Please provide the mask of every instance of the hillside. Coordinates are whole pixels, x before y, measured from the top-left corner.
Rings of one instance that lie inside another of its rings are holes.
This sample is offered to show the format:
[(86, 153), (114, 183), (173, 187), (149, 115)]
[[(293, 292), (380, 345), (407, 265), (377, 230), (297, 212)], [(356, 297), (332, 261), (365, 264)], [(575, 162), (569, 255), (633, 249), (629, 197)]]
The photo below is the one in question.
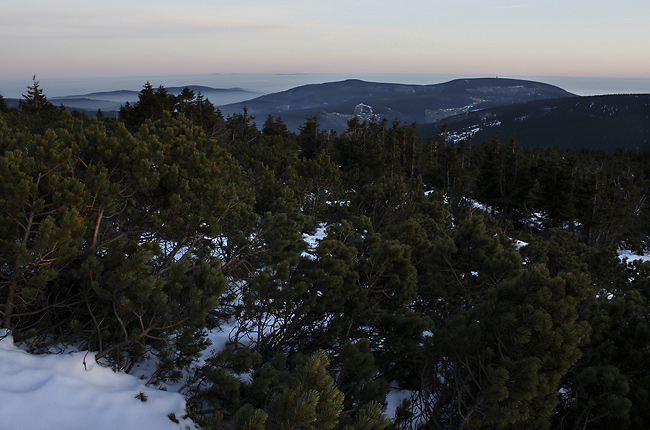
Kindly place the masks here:
[(502, 106), (453, 116), (429, 125), (422, 125), (420, 132), (425, 135), (436, 133), (446, 123), (452, 139), (456, 140), (471, 137), (473, 141), (478, 143), (490, 140), (497, 132), (504, 141), (514, 136), (522, 146), (539, 147), (547, 147), (556, 146), (562, 149), (569, 149), (582, 147), (610, 151), (621, 149), (636, 151), (650, 149), (650, 94), (637, 94), (635, 95), (609, 95), (540, 100), (508, 106)]
[(404, 122), (431, 123), (456, 114), (498, 106), (535, 100), (575, 96), (559, 87), (537, 82), (511, 79), (480, 78), (455, 80), (441, 84), (425, 85), (416, 85), (368, 82), (359, 80), (353, 80), (301, 86), (282, 92), (262, 96), (248, 101), (223, 106), (219, 107), (226, 115), (241, 112), (245, 106), (251, 115), (262, 121), (269, 115), (280, 116), (290, 129), (296, 130), (303, 124), (306, 116), (317, 115), (323, 128), (341, 131), (345, 130), (347, 122), (354, 114), (369, 117), (374, 116), (392, 121), (396, 119)]

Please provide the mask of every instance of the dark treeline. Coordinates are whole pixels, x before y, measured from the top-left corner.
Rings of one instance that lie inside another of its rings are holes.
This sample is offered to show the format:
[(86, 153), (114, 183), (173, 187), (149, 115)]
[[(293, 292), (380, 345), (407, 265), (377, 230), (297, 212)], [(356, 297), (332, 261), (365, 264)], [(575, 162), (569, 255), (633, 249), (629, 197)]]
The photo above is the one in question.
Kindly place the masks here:
[[(123, 107), (120, 119), (88, 118), (51, 106), (35, 80), (18, 109), (7, 109), (0, 98), (0, 312), (4, 328), (38, 352), (53, 342), (72, 342), (96, 353), (96, 361), (127, 372), (148, 356), (158, 357), (158, 369), (149, 384), (187, 377), (184, 388), (190, 416), (205, 429), (380, 429), (388, 428), (475, 429), (574, 429), (645, 428), (650, 426), (650, 292), (648, 263), (623, 264), (616, 254), (619, 247), (642, 251), (648, 249), (648, 154), (523, 148), (515, 141), (449, 143), (444, 130), (421, 143), (416, 125), (352, 119), (343, 135), (320, 129), (318, 117), (308, 117), (298, 133), (290, 133), (281, 119), (269, 116), (260, 130), (246, 111), (225, 117), (206, 99), (188, 90), (176, 97), (145, 84), (139, 102)], [(230, 342), (199, 366), (194, 361), (207, 346), (206, 330), (220, 327), (230, 331)], [(391, 422), (381, 412), (391, 388), (408, 393)], [(304, 237), (322, 231), (322, 239), (311, 246)]]

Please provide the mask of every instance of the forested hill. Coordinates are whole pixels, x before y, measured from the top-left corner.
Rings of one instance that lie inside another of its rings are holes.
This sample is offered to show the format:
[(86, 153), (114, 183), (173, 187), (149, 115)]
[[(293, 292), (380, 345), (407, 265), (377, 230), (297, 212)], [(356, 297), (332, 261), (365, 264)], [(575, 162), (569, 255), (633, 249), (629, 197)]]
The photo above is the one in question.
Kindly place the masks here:
[(296, 131), (307, 116), (317, 115), (323, 128), (344, 131), (348, 120), (355, 115), (361, 115), (369, 118), (373, 115), (380, 119), (385, 118), (389, 121), (397, 120), (405, 122), (429, 123), (456, 114), (497, 106), (534, 100), (575, 96), (561, 88), (547, 84), (524, 80), (489, 78), (461, 79), (435, 85), (416, 85), (368, 82), (357, 80), (305, 85), (282, 92), (263, 96), (248, 101), (219, 107), (226, 114), (241, 112), (245, 106), (251, 115), (258, 118), (266, 118), (269, 114), (281, 117), (290, 130)]
[(540, 100), (470, 112), (443, 119), (434, 124), (427, 124), (420, 127), (421, 134), (426, 135), (437, 132), (445, 126), (454, 141), (471, 137), (473, 142), (481, 142), (488, 141), (497, 133), (506, 140), (514, 136), (521, 145), (541, 148), (556, 146), (563, 149), (586, 148), (612, 151), (619, 149), (634, 151), (650, 151), (650, 94), (635, 94), (633, 95), (609, 95)]

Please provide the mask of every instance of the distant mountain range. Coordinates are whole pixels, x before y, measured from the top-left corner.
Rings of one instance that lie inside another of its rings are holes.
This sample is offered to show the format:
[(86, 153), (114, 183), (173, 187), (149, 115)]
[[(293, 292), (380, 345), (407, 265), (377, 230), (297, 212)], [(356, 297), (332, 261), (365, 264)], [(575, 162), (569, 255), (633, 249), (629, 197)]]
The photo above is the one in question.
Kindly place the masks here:
[[(57, 106), (62, 105), (71, 110), (77, 110), (88, 115), (94, 115), (100, 108), (103, 113), (108, 115), (113, 114), (119, 111), (120, 107), (128, 102), (131, 103), (137, 102), (139, 98), (139, 91), (127, 90), (115, 90), (117, 91), (96, 92), (80, 95), (74, 95), (48, 98), (50, 102)], [(201, 94), (215, 105), (231, 103), (249, 99), (260, 94), (240, 88), (223, 89), (197, 85), (187, 85), (189, 86), (169, 87), (164, 87), (170, 94), (177, 95), (186, 87), (195, 92)], [(7, 99), (8, 106), (15, 107), (19, 104), (17, 99)]]
[[(586, 147), (609, 150), (621, 149), (636, 150), (650, 150), (650, 94), (628, 95), (610, 95), (581, 97), (549, 84), (525, 80), (494, 78), (460, 79), (439, 84), (423, 85), (367, 82), (359, 80), (350, 80), (301, 86), (281, 92), (254, 97), (258, 94), (239, 88), (224, 89), (193, 85), (187, 87), (205, 96), (226, 115), (242, 112), (245, 107), (261, 127), (269, 115), (282, 118), (290, 130), (297, 132), (308, 116), (317, 116), (322, 129), (334, 130), (340, 133), (346, 130), (348, 121), (355, 116), (359, 118), (417, 123), (423, 141), (446, 125), (452, 139), (470, 138), (477, 143), (490, 140), (497, 132), (503, 142), (514, 136), (524, 146), (557, 146), (561, 148)], [(108, 116), (116, 116), (120, 107), (127, 102), (133, 103), (138, 100), (139, 91), (120, 90), (50, 98), (52, 103), (93, 115), (100, 109)], [(177, 95), (186, 87), (168, 87), (167, 92)], [(6, 99), (8, 106), (17, 106), (18, 99)]]
[(416, 85), (385, 83), (377, 83), (353, 80), (301, 86), (282, 92), (266, 95), (250, 100), (219, 107), (225, 115), (240, 112), (246, 107), (249, 113), (263, 123), (269, 114), (282, 119), (290, 129), (295, 130), (304, 123), (306, 116), (317, 115), (322, 127), (342, 132), (346, 129), (347, 121), (354, 116), (384, 118), (390, 121), (397, 120), (410, 123), (415, 122), (419, 124), (430, 123), (461, 113), (534, 100), (576, 96), (558, 87), (538, 82), (510, 79), (481, 78), (455, 80), (445, 83), (429, 85)]

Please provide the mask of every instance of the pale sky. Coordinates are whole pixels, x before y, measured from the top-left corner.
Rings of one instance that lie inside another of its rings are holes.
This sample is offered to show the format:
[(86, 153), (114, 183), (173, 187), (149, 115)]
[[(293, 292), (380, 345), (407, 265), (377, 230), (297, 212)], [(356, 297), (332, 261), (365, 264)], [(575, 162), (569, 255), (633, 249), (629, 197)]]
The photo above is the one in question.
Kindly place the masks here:
[(63, 78), (222, 73), (421, 73), (513, 76), (518, 75), (650, 78), (650, 0), (644, 0), (409, 0), (299, 0), (129, 0), (0, 0), (0, 79), (28, 79), (34, 74), (41, 78)]

